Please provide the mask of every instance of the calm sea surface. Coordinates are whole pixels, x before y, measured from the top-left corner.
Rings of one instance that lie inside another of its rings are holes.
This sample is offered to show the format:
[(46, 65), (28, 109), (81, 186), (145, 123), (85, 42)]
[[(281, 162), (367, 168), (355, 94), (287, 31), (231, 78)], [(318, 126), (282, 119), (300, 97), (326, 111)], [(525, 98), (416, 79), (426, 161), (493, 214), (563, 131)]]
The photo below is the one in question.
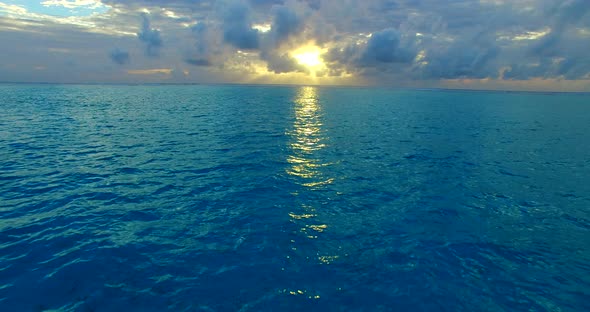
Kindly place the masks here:
[(104, 86), (0, 85), (0, 311), (540, 311), (590, 311), (590, 95), (464, 92), (398, 91), (381, 89), (227, 86)]

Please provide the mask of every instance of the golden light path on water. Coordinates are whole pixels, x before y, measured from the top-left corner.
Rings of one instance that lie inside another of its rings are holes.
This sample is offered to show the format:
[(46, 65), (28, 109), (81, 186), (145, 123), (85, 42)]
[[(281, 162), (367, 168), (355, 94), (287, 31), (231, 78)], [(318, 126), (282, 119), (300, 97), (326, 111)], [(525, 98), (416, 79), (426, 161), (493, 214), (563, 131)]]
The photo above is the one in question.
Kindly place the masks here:
[(295, 118), (293, 126), (293, 130), (289, 133), (293, 141), (290, 146), (292, 153), (287, 160), (291, 165), (288, 171), (290, 175), (299, 177), (304, 181), (302, 185), (308, 187), (313, 187), (332, 182), (329, 180), (324, 180), (320, 179), (321, 174), (320, 167), (327, 164), (322, 164), (315, 154), (326, 146), (322, 141), (322, 131), (321, 108), (318, 102), (316, 87), (301, 87), (295, 100), (294, 106)]
[[(315, 240), (320, 239), (322, 234), (329, 230), (329, 225), (320, 221), (318, 217), (321, 212), (321, 203), (312, 193), (320, 191), (334, 182), (333, 178), (326, 176), (322, 169), (331, 165), (321, 159), (319, 154), (326, 146), (326, 136), (323, 130), (322, 109), (318, 95), (317, 87), (306, 86), (299, 89), (294, 102), (294, 120), (292, 129), (288, 134), (291, 138), (290, 151), (287, 160), (290, 165), (287, 170), (287, 174), (294, 178), (303, 189), (291, 195), (302, 200), (296, 200), (295, 211), (289, 212), (289, 218), (300, 228), (298, 238)], [(293, 251), (299, 255), (307, 254), (304, 259), (299, 260), (327, 265), (338, 259), (338, 255), (328, 255), (320, 250), (309, 250), (309, 246), (318, 246), (320, 245), (301, 244), (301, 248), (296, 239), (291, 241)], [(306, 297), (310, 299), (319, 299), (320, 295), (311, 290), (299, 289), (284, 290), (287, 294)], [(303, 248), (307, 250), (297, 250)], [(313, 253), (313, 257), (308, 255)]]

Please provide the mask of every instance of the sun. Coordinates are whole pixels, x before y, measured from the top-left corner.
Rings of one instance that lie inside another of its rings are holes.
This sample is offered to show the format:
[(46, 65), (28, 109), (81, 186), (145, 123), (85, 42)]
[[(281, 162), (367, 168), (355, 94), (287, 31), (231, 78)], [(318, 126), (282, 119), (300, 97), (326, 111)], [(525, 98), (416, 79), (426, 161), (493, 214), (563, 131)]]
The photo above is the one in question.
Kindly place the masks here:
[(315, 51), (311, 51), (307, 52), (304, 52), (297, 54), (294, 55), (294, 57), (297, 61), (300, 64), (307, 67), (316, 67), (322, 64), (319, 52)]
[(301, 47), (291, 52), (292, 57), (301, 65), (309, 69), (310, 71), (314, 72), (326, 66), (325, 65), (321, 57), (322, 51), (319, 47), (313, 46), (307, 46)]

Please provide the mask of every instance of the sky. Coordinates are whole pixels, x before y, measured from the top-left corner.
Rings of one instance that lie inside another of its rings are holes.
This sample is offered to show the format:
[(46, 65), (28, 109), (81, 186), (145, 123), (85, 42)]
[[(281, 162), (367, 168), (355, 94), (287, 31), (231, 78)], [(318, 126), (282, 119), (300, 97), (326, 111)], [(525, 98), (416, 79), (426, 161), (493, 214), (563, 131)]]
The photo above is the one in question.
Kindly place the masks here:
[(100, 83), (223, 83), (386, 86), (405, 88), (444, 88), (567, 91), (590, 91), (590, 0), (41, 0), (0, 0), (0, 82)]

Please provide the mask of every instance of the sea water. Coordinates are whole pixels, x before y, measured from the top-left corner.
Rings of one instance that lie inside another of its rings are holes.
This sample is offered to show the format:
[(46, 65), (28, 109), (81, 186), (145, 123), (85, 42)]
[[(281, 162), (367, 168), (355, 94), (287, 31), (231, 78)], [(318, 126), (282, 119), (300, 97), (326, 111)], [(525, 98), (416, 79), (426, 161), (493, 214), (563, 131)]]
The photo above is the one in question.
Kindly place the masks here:
[(590, 95), (556, 94), (398, 90), (358, 88), (239, 86), (200, 86), (4, 85), (0, 85), (0, 311), (575, 311), (590, 311)]

